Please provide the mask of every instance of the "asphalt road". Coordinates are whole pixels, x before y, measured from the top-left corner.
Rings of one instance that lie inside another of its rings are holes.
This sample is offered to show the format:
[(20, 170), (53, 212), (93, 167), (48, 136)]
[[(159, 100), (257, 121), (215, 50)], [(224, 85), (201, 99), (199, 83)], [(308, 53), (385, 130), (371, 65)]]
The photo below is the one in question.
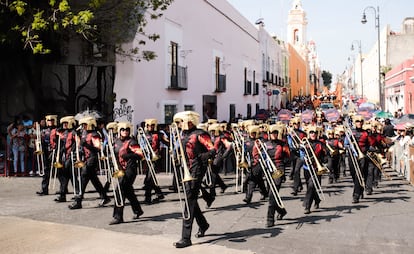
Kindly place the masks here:
[[(342, 177), (338, 183), (328, 184), (328, 180), (325, 176), (322, 183), (326, 200), (322, 202), (319, 209), (313, 209), (311, 214), (305, 215), (302, 203), (304, 192), (295, 197), (290, 194), (291, 181), (287, 181), (280, 192), (288, 214), (272, 228), (266, 228), (267, 201), (260, 201), (260, 194), (256, 190), (251, 204), (247, 205), (242, 202), (244, 195), (234, 193), (234, 175), (225, 175), (225, 181), (230, 186), (223, 195), (218, 191), (218, 195), (211, 208), (206, 210), (204, 200), (198, 200), (211, 227), (204, 238), (192, 238), (193, 246), (183, 249), (175, 249), (172, 243), (180, 239), (182, 220), (177, 194), (170, 192), (168, 188), (172, 175), (159, 174), (158, 178), (166, 197), (162, 202), (151, 205), (143, 205), (144, 215), (138, 220), (132, 220), (133, 213), (128, 205), (125, 209), (124, 214), (125, 223), (117, 225), (108, 225), (112, 215), (113, 203), (103, 208), (98, 207), (98, 194), (89, 186), (81, 210), (68, 210), (69, 201), (65, 203), (54, 203), (55, 195), (38, 196), (34, 193), (40, 189), (40, 177), (24, 177), (0, 178), (0, 253), (7, 253), (160, 253), (327, 253), (414, 253), (414, 219), (413, 186), (389, 171), (392, 180), (383, 180), (371, 196), (367, 196), (357, 204), (352, 204), (352, 182), (350, 177)], [(144, 201), (142, 186), (144, 176), (138, 176), (135, 185), (139, 201)], [(196, 224), (193, 229), (193, 236), (198, 230)]]

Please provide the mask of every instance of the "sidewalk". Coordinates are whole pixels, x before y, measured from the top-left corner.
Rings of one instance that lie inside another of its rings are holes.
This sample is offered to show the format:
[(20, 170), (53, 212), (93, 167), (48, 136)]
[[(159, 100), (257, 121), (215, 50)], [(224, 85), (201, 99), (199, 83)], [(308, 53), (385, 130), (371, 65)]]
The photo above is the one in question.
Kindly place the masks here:
[(191, 248), (183, 249), (177, 249), (172, 246), (176, 238), (169, 238), (157, 235), (149, 236), (110, 231), (109, 230), (79, 226), (37, 221), (13, 217), (0, 216), (0, 247), (2, 253), (14, 254), (31, 253), (71, 253), (78, 254), (101, 253), (121, 254), (136, 253), (218, 253), (222, 254), (241, 253), (252, 253), (250, 252), (230, 249), (219, 245), (209, 244), (197, 245), (195, 242)]

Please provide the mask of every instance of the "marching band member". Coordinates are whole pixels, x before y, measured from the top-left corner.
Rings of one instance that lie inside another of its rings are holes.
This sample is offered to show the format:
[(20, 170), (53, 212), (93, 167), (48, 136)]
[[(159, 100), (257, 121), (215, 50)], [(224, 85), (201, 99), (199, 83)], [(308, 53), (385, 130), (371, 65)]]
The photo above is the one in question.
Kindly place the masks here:
[(101, 200), (99, 205), (102, 206), (110, 202), (110, 198), (108, 197), (106, 192), (103, 187), (97, 175), (98, 165), (98, 154), (101, 148), (101, 138), (95, 129), (97, 126), (96, 119), (90, 116), (86, 116), (78, 120), (79, 124), (82, 129), (81, 138), (80, 144), (82, 153), (84, 155), (85, 165), (81, 170), (81, 194), (75, 196), (75, 200), (72, 204), (68, 206), (70, 210), (71, 209), (81, 209), (83, 197), (88, 183), (91, 181), (96, 190), (100, 195)]
[[(57, 202), (66, 202), (66, 195), (68, 191), (68, 183), (71, 178), (71, 174), (72, 164), (73, 163), (71, 154), (76, 150), (76, 144), (75, 140), (76, 136), (76, 131), (74, 130), (76, 123), (74, 116), (65, 116), (60, 119), (61, 131), (58, 132), (61, 137), (61, 147), (63, 147), (62, 152), (62, 161), (64, 168), (60, 169), (58, 173), (60, 184), (60, 189), (59, 196), (54, 200)], [(71, 183), (74, 185), (74, 190), (76, 183)]]
[(256, 186), (258, 186), (260, 190), (261, 196), (262, 194), (261, 200), (264, 200), (268, 196), (268, 192), (264, 183), (263, 177), (263, 173), (259, 161), (259, 155), (257, 149), (255, 149), (255, 140), (259, 138), (259, 125), (250, 125), (247, 129), (249, 134), (249, 138), (245, 140), (246, 150), (247, 153), (251, 154), (251, 165), (250, 170), (247, 171), (246, 174), (247, 189), (245, 198), (242, 200), (249, 205), (252, 199), (253, 193)]
[[(146, 175), (144, 180), (145, 198), (145, 203), (149, 205), (165, 198), (162, 192), (160, 187), (156, 185), (152, 176), (151, 175), (150, 170), (146, 170)], [(157, 119), (145, 119), (146, 136), (155, 154), (155, 155), (159, 157), (160, 149), (160, 136), (157, 130)], [(158, 159), (153, 162), (154, 166), (155, 172), (159, 171), (161, 160)], [(154, 190), (157, 197), (152, 200), (152, 190)], [(170, 142), (168, 140), (167, 144)]]
[(208, 160), (213, 158), (216, 153), (214, 146), (208, 133), (195, 127), (198, 125), (200, 116), (198, 113), (191, 111), (186, 111), (179, 116), (182, 118), (182, 129), (185, 135), (183, 144), (185, 151), (188, 166), (193, 180), (184, 182), (188, 203), (188, 214), (184, 217), (188, 217), (188, 219), (183, 218), (182, 235), (180, 240), (174, 243), (175, 248), (184, 248), (192, 245), (191, 238), (192, 225), (195, 218), (199, 227), (199, 229), (195, 236), (197, 237), (203, 237), (209, 225), (201, 210), (197, 201), (203, 178), (207, 170)]
[(133, 185), (137, 175), (137, 160), (144, 158), (142, 151), (138, 144), (137, 140), (131, 135), (132, 125), (128, 122), (121, 122), (117, 124), (119, 136), (120, 137), (115, 139), (113, 146), (116, 161), (112, 162), (118, 164), (120, 168), (123, 172), (119, 178), (119, 185), (117, 186), (115, 191), (116, 195), (120, 192), (121, 194), (116, 197), (122, 205), (120, 205), (115, 202), (113, 214), (113, 220), (108, 224), (111, 225), (118, 224), (124, 222), (123, 215), (125, 197), (129, 200), (134, 215), (133, 219), (137, 219), (144, 213), (135, 194)]
[[(367, 152), (369, 144), (368, 143), (368, 132), (362, 128), (364, 121), (363, 116), (359, 115), (353, 115), (353, 122), (355, 127), (352, 131), (353, 135), (358, 146), (363, 155)], [(354, 183), (353, 196), (353, 203), (359, 203), (359, 199), (363, 197), (364, 188), (360, 185), (353, 163), (349, 161), (350, 168), (350, 172)], [(367, 162), (365, 155), (364, 157), (359, 159), (358, 162), (362, 175), (366, 178), (367, 170), (367, 166), (366, 168)], [(350, 142), (348, 139), (346, 142)], [(351, 154), (349, 157), (350, 161)]]
[(337, 182), (339, 178), (340, 172), (340, 157), (341, 155), (339, 151), (343, 149), (343, 145), (340, 141), (335, 135), (335, 130), (333, 129), (329, 129), (325, 131), (327, 136), (326, 144), (328, 157), (327, 162), (328, 160), (327, 166), (330, 172), (329, 177), (329, 183)]
[[(302, 139), (306, 137), (306, 133), (300, 129), (301, 122), (299, 117), (295, 117), (290, 120), (291, 129), (295, 133), (289, 133), (295, 136), (288, 135), (288, 143), (290, 151), (290, 157), (292, 165), (292, 170), (290, 175), (293, 180), (293, 190), (291, 194), (294, 196), (304, 188), (301, 181), (301, 169), (303, 165), (303, 159), (301, 159), (299, 152), (300, 147), (298, 147)], [(299, 140), (296, 139), (299, 138)]]
[[(305, 209), (305, 214), (311, 213), (310, 209), (312, 205), (313, 201), (315, 201), (315, 208), (318, 209), (320, 204), (321, 200), (317, 192), (316, 193), (316, 188), (311, 177), (311, 173), (308, 171), (312, 170), (316, 173), (316, 164), (311, 165), (304, 165), (304, 173), (307, 189), (305, 197), (303, 202)], [(311, 146), (307, 149), (312, 149), (316, 157), (317, 158), (313, 158), (312, 162), (315, 162), (315, 159), (322, 161), (325, 155), (325, 151), (324, 151), (322, 142), (319, 140), (317, 135), (318, 131), (316, 126), (308, 126), (307, 130), (309, 138), (309, 142)], [(321, 175), (317, 175), (317, 181), (321, 184)], [(307, 167), (309, 166), (312, 168)]]
[(42, 149), (45, 154), (44, 155), (45, 160), (44, 163), (44, 175), (42, 176), (41, 191), (35, 193), (41, 196), (50, 194), (48, 190), (49, 186), (51, 166), (51, 160), (52, 152), (54, 148), (52, 141), (56, 131), (57, 115), (46, 115), (45, 117), (46, 123), (46, 127), (41, 130), (42, 145)]
[[(278, 124), (272, 125), (269, 126), (270, 140), (265, 142), (269, 156), (270, 156), (276, 167), (279, 170), (284, 174), (285, 170), (284, 158), (288, 157), (288, 149), (286, 149), (287, 144), (284, 138), (286, 131), (286, 126), (282, 123)], [(274, 227), (275, 211), (278, 213), (277, 218), (278, 220), (282, 220), (287, 213), (286, 209), (280, 207), (277, 203), (272, 191), (269, 188), (269, 201), (267, 215), (267, 222), (266, 227)], [(277, 178), (272, 178), (278, 191), (279, 191), (282, 183), (282, 177)]]
[(212, 163), (210, 194), (213, 199), (216, 195), (215, 189), (218, 184), (221, 189), (221, 193), (224, 193), (227, 188), (227, 186), (224, 182), (219, 174), (219, 172), (223, 167), (225, 159), (227, 159), (232, 152), (233, 149), (231, 137), (230, 133), (226, 131), (222, 132), (217, 130), (213, 133), (215, 133), (214, 139), (212, 139), (215, 148), (217, 153)]

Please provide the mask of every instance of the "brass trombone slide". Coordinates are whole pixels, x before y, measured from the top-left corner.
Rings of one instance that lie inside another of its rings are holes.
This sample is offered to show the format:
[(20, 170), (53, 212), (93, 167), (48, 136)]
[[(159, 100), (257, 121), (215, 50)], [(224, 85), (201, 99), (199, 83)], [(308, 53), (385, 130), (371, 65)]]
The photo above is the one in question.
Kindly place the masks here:
[(265, 176), (265, 178), (274, 197), (277, 204), (280, 208), (284, 208), (285, 207), (275, 184), (274, 179), (280, 178), (283, 174), (279, 168), (278, 170), (276, 166), (273, 162), (269, 155), (268, 155), (266, 146), (260, 139), (256, 139), (255, 146), (260, 156), (259, 161), (260, 164)]
[[(303, 138), (302, 141), (302, 146), (305, 152), (305, 156), (304, 161), (307, 167), (311, 177), (311, 179), (315, 187), (317, 194), (321, 200), (325, 200), (324, 194), (320, 183), (318, 177), (320, 175), (322, 175), (322, 173), (329, 172), (329, 170), (321, 165), (313, 150), (312, 146), (309, 141), (308, 138)], [(312, 161), (312, 157), (313, 158), (316, 165), (316, 170), (315, 172), (314, 167)]]
[(144, 155), (148, 168), (155, 185), (159, 187), (159, 183), (157, 179), (155, 170), (153, 162), (159, 158), (155, 153), (152, 148), (145, 134), (144, 128), (140, 127), (137, 132), (137, 139), (140, 146)]
[(120, 186), (119, 178), (123, 177), (125, 173), (121, 170), (119, 169), (115, 154), (112, 140), (108, 140), (108, 144), (107, 146), (109, 149), (109, 157), (112, 163), (112, 167), (108, 167), (108, 169), (112, 178), (111, 181), (113, 192), (114, 194), (115, 206), (119, 207), (123, 207), (124, 205), (124, 201), (122, 192)]
[[(246, 160), (245, 151), (244, 139), (239, 129), (237, 129), (237, 127), (233, 129), (233, 134), (234, 144), (233, 148), (236, 159), (236, 170), (235, 183), (236, 193), (241, 193), (243, 190), (244, 175), (243, 171), (248, 169), (249, 165), (246, 161)], [(250, 161), (249, 158), (248, 161)]]
[(53, 177), (52, 189), (55, 190), (57, 174), (58, 169), (59, 169), (63, 168), (63, 164), (60, 161), (60, 155), (61, 141), (61, 137), (59, 134), (58, 137), (57, 150), (55, 154), (55, 149), (54, 149), (52, 157), (51, 169), (50, 180), (52, 180), (51, 178)]
[(40, 126), (37, 122), (36, 125), (36, 133), (35, 148), (35, 152), (37, 164), (38, 171), (39, 176), (44, 176), (45, 174), (44, 155), (44, 154), (41, 141), (41, 133)]
[[(190, 220), (190, 215), (189, 206), (186, 187), (185, 183), (191, 181), (196, 180), (192, 177), (188, 168), (187, 161), (184, 153), (184, 149), (182, 144), (180, 131), (176, 123), (172, 123), (170, 129), (170, 151), (172, 159), (172, 164), (175, 174), (177, 185), (178, 193), (183, 220)], [(178, 178), (179, 175), (183, 176), (182, 180), (181, 182)], [(183, 198), (181, 192), (181, 188), (183, 193)]]
[[(347, 123), (345, 127), (345, 136), (348, 141), (349, 145), (348, 147), (349, 155), (351, 159), (351, 162), (353, 166), (359, 183), (361, 187), (365, 188), (365, 183), (363, 175), (358, 161), (365, 157), (364, 156), (364, 155), (360, 149), (358, 144), (353, 134), (351, 129), (349, 127)], [(348, 122), (346, 121), (344, 122), (346, 123)]]

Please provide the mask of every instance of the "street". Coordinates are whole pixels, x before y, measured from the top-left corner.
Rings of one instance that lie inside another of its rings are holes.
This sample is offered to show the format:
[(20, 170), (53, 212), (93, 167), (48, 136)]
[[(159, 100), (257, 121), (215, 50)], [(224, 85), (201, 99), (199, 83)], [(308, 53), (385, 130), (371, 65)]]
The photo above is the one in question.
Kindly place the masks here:
[[(193, 246), (180, 250), (173, 247), (173, 243), (181, 238), (182, 217), (177, 194), (168, 190), (172, 176), (164, 173), (159, 174), (158, 178), (163, 191), (167, 194), (165, 200), (153, 205), (142, 204), (144, 214), (139, 220), (132, 220), (133, 214), (128, 204), (123, 212), (125, 223), (111, 226), (107, 224), (112, 218), (113, 200), (107, 207), (98, 208), (98, 195), (89, 183), (82, 210), (69, 210), (71, 193), (66, 203), (54, 203), (55, 195), (38, 196), (34, 193), (40, 189), (41, 177), (22, 177), (0, 178), (0, 199), (2, 206), (0, 213), (0, 248), (2, 253), (99, 253), (178, 253), (354, 253), (412, 253), (414, 249), (414, 218), (413, 187), (389, 170), (392, 180), (383, 179), (374, 191), (372, 196), (366, 196), (357, 204), (352, 204), (352, 181), (350, 176), (340, 178), (339, 183), (329, 184), (326, 176), (321, 180), (326, 200), (322, 201), (319, 209), (311, 209), (312, 213), (305, 216), (301, 201), (304, 196), (305, 190), (295, 197), (290, 194), (292, 181), (288, 180), (283, 186), (280, 193), (288, 213), (282, 221), (276, 221), (274, 228), (266, 228), (267, 201), (260, 201), (260, 192), (254, 191), (252, 203), (247, 205), (242, 201), (244, 194), (235, 194), (234, 174), (222, 175), (229, 186), (224, 194), (218, 193), (215, 201), (211, 207), (207, 209), (203, 200), (199, 198), (199, 203), (210, 225), (205, 237), (201, 238), (192, 238)], [(143, 176), (139, 175), (135, 183), (135, 190), (139, 201), (143, 202)], [(198, 230), (195, 222), (192, 235)]]

